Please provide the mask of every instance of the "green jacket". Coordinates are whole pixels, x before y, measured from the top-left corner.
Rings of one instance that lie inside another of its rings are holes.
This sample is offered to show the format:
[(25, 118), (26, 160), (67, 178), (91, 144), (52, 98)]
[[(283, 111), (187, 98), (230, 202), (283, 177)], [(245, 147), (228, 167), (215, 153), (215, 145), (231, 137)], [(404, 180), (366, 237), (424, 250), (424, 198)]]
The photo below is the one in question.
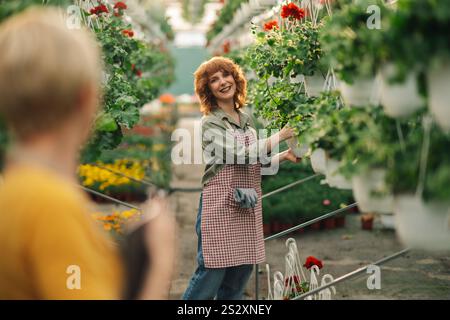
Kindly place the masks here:
[[(248, 129), (257, 132), (250, 116), (238, 109), (240, 116), (240, 123), (238, 123), (230, 116), (220, 108), (216, 107), (209, 114), (202, 117), (202, 147), (206, 162), (205, 172), (202, 178), (202, 184), (203, 186), (223, 168), (228, 161), (235, 164), (237, 159), (245, 159), (245, 164), (252, 163), (256, 160), (265, 163), (271, 159), (266, 155), (264, 160), (260, 150), (262, 150), (261, 146), (265, 144), (265, 139), (261, 139), (256, 143), (246, 147), (243, 144), (235, 143), (234, 138), (229, 135), (230, 125), (233, 130), (244, 130), (245, 133)], [(208, 129), (216, 135), (222, 136), (222, 139), (214, 139), (207, 133)], [(216, 147), (218, 151), (223, 149), (223, 153), (219, 154), (212, 152)], [(213, 155), (211, 157), (205, 155)]]

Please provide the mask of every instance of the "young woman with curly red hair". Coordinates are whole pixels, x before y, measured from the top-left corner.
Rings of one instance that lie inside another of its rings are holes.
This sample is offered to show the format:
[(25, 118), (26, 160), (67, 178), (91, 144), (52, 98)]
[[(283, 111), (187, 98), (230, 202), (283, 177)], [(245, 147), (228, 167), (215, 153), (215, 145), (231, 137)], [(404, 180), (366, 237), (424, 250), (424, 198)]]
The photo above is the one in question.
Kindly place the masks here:
[(202, 114), (202, 146), (207, 165), (202, 180), (203, 189), (200, 199), (196, 225), (198, 240), (197, 268), (182, 299), (196, 299), (203, 300), (216, 298), (221, 300), (242, 299), (246, 284), (251, 274), (253, 265), (261, 263), (265, 260), (265, 254), (262, 221), (261, 188), (261, 166), (264, 159), (271, 165), (285, 160), (295, 162), (299, 161), (290, 149), (271, 157), (267, 155), (279, 142), (293, 137), (293, 130), (287, 127), (266, 139), (258, 139), (250, 117), (242, 111), (246, 101), (246, 80), (241, 68), (228, 58), (215, 57), (200, 65), (195, 74), (195, 91), (200, 101)]

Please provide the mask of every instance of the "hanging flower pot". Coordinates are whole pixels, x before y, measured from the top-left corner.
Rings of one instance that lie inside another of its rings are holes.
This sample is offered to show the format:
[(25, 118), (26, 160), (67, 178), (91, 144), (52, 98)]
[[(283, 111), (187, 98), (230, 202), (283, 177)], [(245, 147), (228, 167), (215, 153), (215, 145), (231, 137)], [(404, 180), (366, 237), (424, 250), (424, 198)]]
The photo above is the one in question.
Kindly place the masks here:
[(450, 131), (450, 92), (449, 88), (450, 78), (450, 59), (446, 59), (442, 64), (433, 66), (429, 69), (427, 77), (428, 77), (429, 108), (436, 121), (444, 131)]
[(330, 158), (327, 160), (326, 179), (326, 180), (330, 187), (334, 187), (340, 189), (352, 189), (352, 185), (351, 181), (347, 179), (343, 176), (342, 175), (337, 173), (337, 170), (339, 166), (339, 161)]
[(343, 99), (346, 105), (353, 107), (365, 107), (368, 105), (372, 104), (372, 99), (374, 91), (375, 85), (375, 78), (356, 78), (353, 84), (349, 84), (343, 81), (339, 81), (339, 88)]
[(419, 109), (424, 106), (425, 102), (419, 93), (417, 79), (417, 74), (413, 72), (410, 72), (403, 83), (398, 83), (390, 84), (389, 79), (394, 75), (395, 67), (393, 64), (387, 64), (380, 69), (380, 101), (386, 114), (394, 118), (405, 117), (410, 115)]
[(394, 214), (381, 214), (380, 217), (380, 222), (383, 228), (386, 229), (390, 229), (395, 230), (395, 223)]
[(372, 194), (375, 192), (385, 192), (386, 188), (385, 181), (385, 177), (386, 171), (383, 169), (371, 169), (361, 174), (357, 175), (352, 178), (352, 184), (353, 194), (359, 208), (363, 212), (371, 212), (388, 213), (392, 212), (393, 200), (392, 195), (378, 196)]
[(450, 250), (450, 203), (434, 202), (425, 203), (419, 198), (412, 195), (405, 194), (396, 196), (394, 202), (394, 208), (396, 229), (401, 240), (405, 245), (413, 248), (429, 250)]
[(310, 157), (311, 164), (314, 172), (317, 173), (326, 174), (327, 164), (327, 159), (326, 152), (324, 149), (318, 148), (313, 151)]
[(305, 80), (306, 90), (307, 94), (311, 97), (318, 97), (323, 90), (324, 88), (325, 81), (325, 77), (319, 72), (314, 72), (316, 73), (312, 76), (305, 76)]
[(289, 146), (292, 150), (296, 157), (303, 157), (309, 150), (309, 146), (307, 145), (301, 145), (298, 140), (298, 137), (293, 137), (287, 140), (288, 147)]

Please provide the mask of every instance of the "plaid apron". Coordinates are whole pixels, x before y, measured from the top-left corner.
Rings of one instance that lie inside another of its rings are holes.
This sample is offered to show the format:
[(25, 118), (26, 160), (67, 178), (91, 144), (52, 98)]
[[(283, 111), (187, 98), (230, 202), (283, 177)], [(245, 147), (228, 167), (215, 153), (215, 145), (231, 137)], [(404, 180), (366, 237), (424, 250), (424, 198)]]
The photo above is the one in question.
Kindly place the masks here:
[[(221, 268), (249, 264), (258, 264), (265, 261), (265, 252), (262, 221), (261, 184), (261, 163), (253, 164), (226, 164), (205, 186), (202, 193), (202, 204), (201, 229), (204, 264), (206, 268)], [(233, 191), (235, 187), (248, 188), (254, 188), (258, 195), (258, 202), (255, 208), (240, 208), (233, 198)], [(238, 130), (233, 130), (233, 134), (236, 140), (246, 146), (256, 142), (256, 134), (251, 129), (246, 131)], [(231, 129), (231, 124), (227, 124)]]

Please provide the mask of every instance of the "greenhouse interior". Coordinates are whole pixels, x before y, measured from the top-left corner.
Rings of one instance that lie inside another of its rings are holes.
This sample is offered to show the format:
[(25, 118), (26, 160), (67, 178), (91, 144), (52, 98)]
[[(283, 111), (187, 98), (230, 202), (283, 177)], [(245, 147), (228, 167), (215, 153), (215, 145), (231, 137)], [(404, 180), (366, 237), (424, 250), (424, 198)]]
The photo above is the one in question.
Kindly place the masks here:
[(0, 260), (0, 299), (53, 300), (65, 299), (227, 300), (450, 300), (450, 1), (429, 0), (0, 0)]

